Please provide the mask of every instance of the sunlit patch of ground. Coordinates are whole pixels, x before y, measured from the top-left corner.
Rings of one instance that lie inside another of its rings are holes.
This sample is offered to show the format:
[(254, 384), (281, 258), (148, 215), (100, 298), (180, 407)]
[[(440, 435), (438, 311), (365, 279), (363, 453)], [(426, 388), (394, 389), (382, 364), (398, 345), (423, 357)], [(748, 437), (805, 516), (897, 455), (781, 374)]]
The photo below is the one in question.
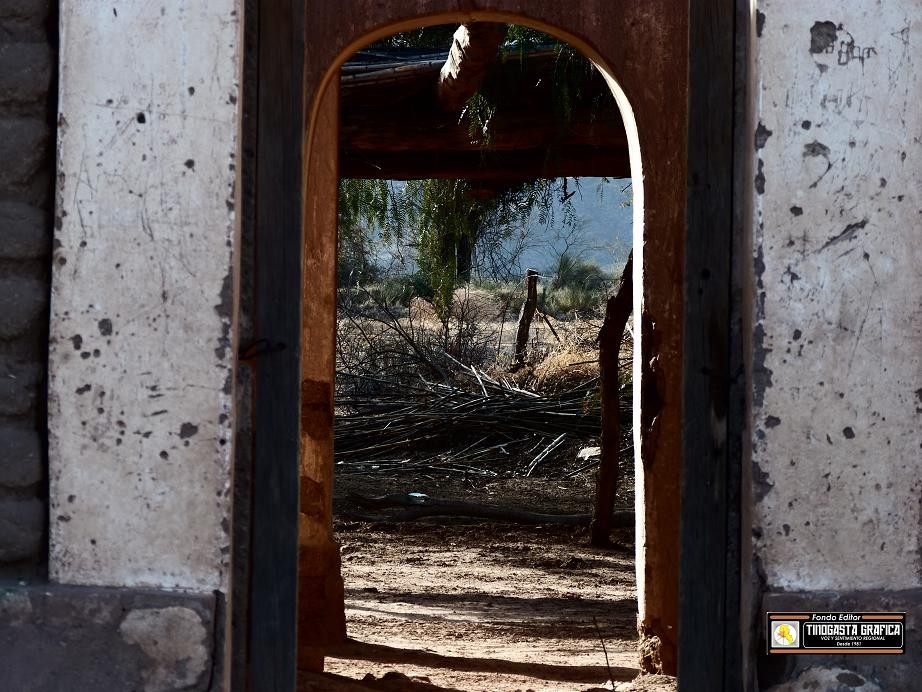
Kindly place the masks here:
[[(634, 546), (630, 530), (615, 535), (615, 548), (602, 550), (589, 547), (585, 529), (566, 527), (533, 527), (455, 521), (450, 524), (374, 524), (339, 521), (335, 527), (342, 547), (349, 643), (328, 657), (326, 670), (357, 681), (370, 674), (379, 681), (391, 670), (410, 679), (392, 678), (393, 689), (410, 689), (413, 680), (445, 689), (492, 692), (613, 689), (638, 675)], [(508, 480), (496, 488), (465, 486), (461, 479), (426, 488), (426, 478), (379, 480), (345, 475), (337, 480), (338, 505), (350, 490), (366, 494), (414, 490), (464, 499), (513, 504), (543, 511), (586, 512), (591, 485), (586, 478), (562, 485), (560, 481)], [(672, 680), (648, 680), (657, 686), (636, 689), (672, 689)]]

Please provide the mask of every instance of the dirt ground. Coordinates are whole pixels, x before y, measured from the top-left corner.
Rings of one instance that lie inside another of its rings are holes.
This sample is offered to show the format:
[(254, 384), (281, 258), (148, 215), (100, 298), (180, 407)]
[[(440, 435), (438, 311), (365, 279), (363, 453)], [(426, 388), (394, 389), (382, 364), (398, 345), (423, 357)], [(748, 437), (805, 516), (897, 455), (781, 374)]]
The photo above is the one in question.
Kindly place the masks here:
[[(493, 503), (547, 512), (588, 513), (593, 480), (590, 472), (567, 480), (519, 478), (491, 482), (457, 476), (402, 476), (343, 474), (336, 478), (336, 533), (342, 545), (349, 643), (327, 658), (326, 671), (342, 677), (340, 682), (361, 681), (377, 690), (454, 690), (496, 692), (570, 690), (675, 690), (674, 679), (660, 676), (637, 678), (636, 604), (633, 531), (617, 532), (612, 549), (589, 548), (585, 527), (497, 525), (460, 519), (393, 524), (348, 519), (357, 507), (346, 498), (352, 492), (370, 496), (396, 492), (420, 492), (435, 497)], [(312, 688), (305, 682), (301, 689), (333, 689), (331, 677)], [(618, 504), (627, 504), (627, 492)]]

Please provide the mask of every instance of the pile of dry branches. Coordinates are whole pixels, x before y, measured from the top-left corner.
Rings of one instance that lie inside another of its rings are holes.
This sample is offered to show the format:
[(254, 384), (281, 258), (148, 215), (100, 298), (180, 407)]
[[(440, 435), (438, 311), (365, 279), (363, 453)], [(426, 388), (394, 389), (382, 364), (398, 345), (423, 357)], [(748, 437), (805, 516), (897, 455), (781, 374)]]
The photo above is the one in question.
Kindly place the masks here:
[[(335, 429), (336, 471), (365, 473), (377, 471), (426, 470), (486, 476), (570, 475), (575, 449), (599, 437), (599, 400), (597, 379), (589, 380), (548, 397), (519, 388), (504, 378), (494, 378), (472, 366), (466, 366), (446, 355), (442, 367), (453, 367), (452, 384), (425, 381), (422, 377), (414, 384), (339, 372), (340, 379), (374, 379), (375, 396), (341, 393), (337, 398), (338, 412)], [(370, 388), (357, 382), (356, 393)]]
[[(525, 476), (571, 477), (598, 464), (598, 457), (577, 458), (579, 448), (599, 445), (601, 406), (597, 342), (598, 324), (575, 319), (551, 329), (558, 345), (555, 350), (533, 345), (524, 366), (510, 371), (513, 351), (502, 352), (495, 326), (466, 294), (443, 323), (413, 305), (409, 310), (391, 304), (360, 288), (362, 301), (340, 300), (337, 336), (337, 368), (335, 450), (337, 473), (397, 473), (403, 471), (461, 474), (487, 478)], [(626, 431), (630, 431), (630, 376), (621, 386)], [(621, 355), (623, 372), (629, 373), (630, 349)], [(629, 434), (623, 436), (623, 453), (629, 452)]]

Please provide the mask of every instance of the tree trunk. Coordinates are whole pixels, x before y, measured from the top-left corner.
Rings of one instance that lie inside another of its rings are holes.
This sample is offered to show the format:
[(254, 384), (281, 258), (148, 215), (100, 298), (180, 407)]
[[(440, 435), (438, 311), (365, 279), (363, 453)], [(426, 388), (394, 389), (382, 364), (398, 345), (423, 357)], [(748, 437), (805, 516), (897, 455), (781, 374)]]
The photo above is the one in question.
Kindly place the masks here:
[(473, 260), (473, 242), (466, 234), (462, 234), (457, 241), (456, 250), (456, 258), (457, 276), (459, 283), (465, 284), (470, 282)]
[(619, 286), (615, 294), (607, 300), (605, 318), (598, 338), (601, 387), (601, 458), (597, 477), (596, 494), (590, 531), (590, 543), (595, 546), (605, 546), (609, 544), (613, 509), (618, 483), (620, 435), (620, 411), (619, 356), (625, 328), (632, 310), (633, 298), (632, 275), (632, 251), (624, 268)]
[(525, 276), (526, 294), (526, 299), (522, 306), (517, 329), (514, 356), (516, 369), (524, 365), (526, 349), (531, 325), (537, 306), (537, 288), (538, 272), (533, 269), (528, 269)]

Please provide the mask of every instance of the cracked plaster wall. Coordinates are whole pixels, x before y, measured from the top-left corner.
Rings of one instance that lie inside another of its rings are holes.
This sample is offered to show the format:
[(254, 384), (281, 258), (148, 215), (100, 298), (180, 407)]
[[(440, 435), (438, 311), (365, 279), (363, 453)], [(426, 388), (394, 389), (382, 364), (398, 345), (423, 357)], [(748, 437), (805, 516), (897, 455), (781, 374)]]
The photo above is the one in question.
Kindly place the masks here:
[(57, 205), (53, 274), (49, 404), (50, 505), (50, 575), (62, 583), (228, 590), (233, 374), (232, 324), (233, 268), (237, 241), (235, 193), (241, 25), (237, 1), (137, 3), (62, 0)]
[(920, 586), (920, 498), (922, 471), (922, 183), (922, 1), (908, 0), (896, 2), (764, 0), (758, 3), (755, 88), (756, 146), (754, 243), (756, 280), (753, 421), (754, 542), (769, 589), (795, 590), (905, 588)]

